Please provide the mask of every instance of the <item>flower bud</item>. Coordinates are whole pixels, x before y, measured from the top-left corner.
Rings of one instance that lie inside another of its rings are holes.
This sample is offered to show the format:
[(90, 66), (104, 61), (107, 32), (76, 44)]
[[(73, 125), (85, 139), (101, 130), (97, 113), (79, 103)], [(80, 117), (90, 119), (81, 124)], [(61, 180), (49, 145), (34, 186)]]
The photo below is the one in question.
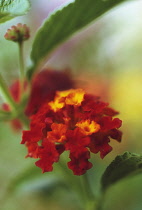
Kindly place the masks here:
[(4, 39), (10, 40), (16, 42), (21, 42), (25, 40), (29, 39), (30, 35), (29, 33), (29, 29), (26, 24), (24, 24), (18, 23), (15, 27), (14, 25), (10, 28), (12, 29), (8, 29), (7, 32), (4, 37), (6, 38)]

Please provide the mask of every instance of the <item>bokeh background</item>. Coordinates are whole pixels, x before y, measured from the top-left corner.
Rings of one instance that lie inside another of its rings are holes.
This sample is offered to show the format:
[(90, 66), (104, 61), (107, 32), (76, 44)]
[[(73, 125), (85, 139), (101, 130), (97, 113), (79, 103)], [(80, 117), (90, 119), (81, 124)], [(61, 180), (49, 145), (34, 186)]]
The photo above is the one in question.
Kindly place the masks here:
[[(109, 102), (111, 106), (120, 112), (119, 118), (123, 120), (123, 125), (121, 129), (123, 132), (123, 139), (121, 144), (112, 140), (113, 151), (101, 161), (98, 155), (91, 156), (95, 166), (89, 171), (89, 180), (93, 191), (99, 196), (100, 188), (100, 178), (107, 165), (114, 159), (116, 155), (121, 154), (126, 150), (132, 152), (142, 154), (142, 56), (142, 1), (136, 0), (124, 3), (110, 11), (96, 21), (77, 33), (55, 50), (45, 64), (44, 68), (55, 69), (61, 71), (68, 70), (72, 76), (72, 78), (76, 83), (77, 87), (82, 87), (88, 92), (101, 96), (101, 99)], [(34, 160), (24, 158), (26, 154), (26, 148), (20, 144), (21, 138), (21, 133), (14, 132), (8, 123), (4, 122), (0, 122), (0, 197), (2, 210), (47, 210), (60, 210), (62, 209), (75, 210), (79, 209), (79, 202), (74, 191), (68, 189), (65, 175), (55, 165), (55, 172), (42, 174), (40, 170), (34, 166)], [(51, 0), (47, 1), (41, 0), (31, 0), (31, 9), (27, 15), (13, 19), (1, 25), (1, 29), (0, 44), (1, 48), (0, 57), (0, 71), (9, 86), (18, 76), (18, 50), (16, 44), (5, 40), (4, 35), (9, 27), (20, 22), (25, 23), (30, 27), (31, 35), (31, 39), (25, 42), (25, 64), (30, 67), (30, 54), (32, 42), (36, 32), (47, 16), (59, 7), (71, 2), (67, 0)], [(124, 180), (116, 184), (108, 190), (103, 201), (103, 210), (142, 210), (142, 174), (138, 176)], [(77, 182), (81, 177), (76, 177)], [(0, 103), (4, 102), (1, 99)]]

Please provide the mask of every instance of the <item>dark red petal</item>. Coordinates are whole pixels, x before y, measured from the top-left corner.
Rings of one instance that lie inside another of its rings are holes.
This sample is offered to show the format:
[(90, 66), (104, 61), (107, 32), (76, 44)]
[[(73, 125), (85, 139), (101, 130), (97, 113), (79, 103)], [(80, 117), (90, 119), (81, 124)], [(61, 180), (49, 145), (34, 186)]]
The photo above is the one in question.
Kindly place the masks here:
[(89, 169), (94, 165), (92, 163), (87, 160), (90, 158), (90, 154), (88, 150), (87, 152), (87, 149), (82, 148), (82, 151), (80, 148), (80, 151), (75, 153), (70, 153), (70, 157), (71, 161), (69, 162), (68, 163), (68, 167), (73, 171), (74, 175), (82, 175), (87, 172), (85, 171)]
[(30, 131), (32, 130), (28, 131), (23, 131), (22, 139), (21, 144), (23, 144), (28, 141), (31, 142), (35, 142), (39, 141), (42, 137), (42, 132), (40, 130), (36, 129), (34, 130)]
[(38, 158), (38, 151), (39, 147), (37, 143), (35, 142), (26, 142), (26, 146), (28, 149), (28, 153), (26, 157)]
[(48, 158), (43, 158), (45, 159), (41, 159), (36, 162), (35, 161), (35, 165), (41, 168), (43, 173), (46, 172), (52, 171), (53, 169), (53, 165), (52, 167), (53, 163), (53, 162), (48, 160)]
[(100, 153), (100, 157), (103, 159), (108, 153), (112, 151), (112, 147), (107, 143), (104, 143), (101, 148)]
[(122, 121), (120, 119), (116, 118), (112, 119), (112, 117), (110, 116), (104, 116), (106, 117), (102, 117), (100, 120), (99, 124), (101, 125), (101, 129), (105, 131), (106, 130), (110, 130), (115, 128), (119, 128), (122, 124)]
[(65, 150), (65, 146), (62, 144), (58, 144), (57, 146), (56, 144), (56, 149), (59, 154), (62, 154)]
[(109, 107), (105, 107), (103, 111), (104, 114), (110, 116), (114, 116), (118, 114), (119, 114), (119, 112), (114, 110), (115, 109), (113, 109)]
[(109, 131), (109, 134), (111, 138), (115, 139), (119, 142), (121, 142), (122, 136), (122, 132), (116, 129), (113, 129)]
[(38, 153), (38, 157), (41, 159), (39, 160), (34, 164), (42, 169), (43, 173), (45, 172), (52, 171), (53, 169), (52, 164), (53, 166), (53, 163), (58, 161), (59, 159), (59, 154), (56, 149), (55, 145), (52, 143), (47, 141), (49, 140), (45, 139), (42, 142), (42, 146), (39, 148)]
[(89, 146), (91, 152), (96, 153), (100, 152), (101, 159), (102, 158), (104, 158), (112, 149), (112, 147), (108, 144), (110, 141), (110, 140), (107, 134), (106, 134), (97, 133), (93, 135), (91, 139), (91, 142)]
[(25, 113), (28, 117), (29, 116), (36, 113), (41, 106), (46, 102), (48, 102), (54, 99), (56, 89), (57, 90), (66, 90), (74, 87), (74, 83), (69, 74), (68, 73), (54, 70), (43, 70), (35, 76), (32, 82), (32, 88), (31, 93), (28, 104), (26, 108)]
[(82, 147), (84, 148), (88, 146), (90, 142), (90, 138), (85, 136), (80, 132), (79, 128), (74, 129), (76, 130), (68, 130), (67, 135), (66, 133), (67, 139), (67, 141), (65, 145), (66, 150), (71, 150), (69, 151), (73, 152), (77, 150), (79, 150), (80, 146), (82, 149)]

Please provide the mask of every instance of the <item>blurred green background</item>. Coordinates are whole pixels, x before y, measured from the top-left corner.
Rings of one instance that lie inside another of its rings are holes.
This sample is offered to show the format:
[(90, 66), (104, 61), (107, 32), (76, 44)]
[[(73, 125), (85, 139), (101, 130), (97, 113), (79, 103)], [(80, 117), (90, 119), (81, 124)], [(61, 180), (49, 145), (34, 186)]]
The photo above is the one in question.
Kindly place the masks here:
[[(96, 95), (100, 95), (102, 100), (109, 102), (112, 107), (120, 112), (119, 118), (123, 120), (123, 125), (121, 129), (124, 133), (122, 143), (112, 141), (113, 151), (106, 156), (104, 160), (100, 160), (99, 155), (92, 155), (92, 159), (94, 166), (88, 173), (91, 186), (93, 191), (99, 196), (100, 188), (100, 178), (107, 165), (113, 160), (116, 155), (121, 154), (127, 150), (131, 152), (142, 154), (142, 58), (142, 1), (130, 1), (119, 6), (113, 9), (83, 30), (76, 34), (54, 51), (45, 65), (46, 68), (55, 69), (61, 71), (68, 68), (76, 82), (77, 87), (83, 87), (86, 91)], [(79, 200), (74, 191), (69, 190), (65, 174), (55, 165), (55, 172), (42, 174), (39, 168), (34, 167), (34, 160), (24, 158), (26, 154), (26, 148), (20, 144), (21, 138), (21, 133), (17, 133), (13, 131), (8, 123), (0, 122), (0, 166), (1, 170), (0, 177), (0, 200), (2, 210), (46, 210), (59, 210), (66, 209), (70, 210), (79, 209)], [(25, 43), (25, 64), (30, 67), (30, 54), (32, 41), (37, 30), (47, 16), (57, 7), (64, 3), (68, 3), (68, 1), (50, 0), (46, 2), (42, 0), (31, 0), (32, 7), (30, 12), (25, 16), (16, 18), (1, 25), (0, 46), (1, 44), (0, 61), (1, 66), (0, 71), (9, 86), (18, 76), (18, 50), (16, 44), (5, 40), (3, 37), (9, 27), (20, 22), (25, 23), (30, 27), (31, 35), (31, 39)], [(142, 210), (142, 174), (138, 176), (121, 181), (108, 189), (103, 201), (103, 210)], [(82, 177), (76, 177), (77, 182)], [(74, 180), (72, 184), (75, 185)]]

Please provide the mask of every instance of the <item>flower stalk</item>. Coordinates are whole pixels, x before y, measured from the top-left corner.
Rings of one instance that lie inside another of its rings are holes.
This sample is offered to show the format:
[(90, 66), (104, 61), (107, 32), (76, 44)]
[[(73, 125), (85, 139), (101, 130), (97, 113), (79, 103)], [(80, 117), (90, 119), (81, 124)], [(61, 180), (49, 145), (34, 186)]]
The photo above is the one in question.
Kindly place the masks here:
[(21, 97), (24, 90), (24, 81), (25, 75), (24, 68), (24, 64), (23, 49), (23, 41), (22, 41), (18, 43), (19, 51), (19, 58), (20, 72), (20, 92), (19, 90), (20, 94), (19, 94)]
[(83, 192), (84, 192), (84, 195), (86, 203), (85, 210), (94, 210), (95, 208), (95, 204), (96, 202), (95, 197), (92, 191), (89, 181), (88, 177), (88, 173), (86, 172), (82, 177), (81, 175), (82, 180), (81, 180)]
[(7, 31), (4, 37), (5, 37), (5, 39), (15, 42), (17, 42), (19, 47), (19, 55), (20, 71), (20, 97), (23, 93), (24, 87), (24, 82), (25, 80), (24, 75), (25, 77), (24, 70), (24, 66), (23, 49), (23, 43), (24, 41), (29, 39), (30, 36), (29, 29), (26, 25), (27, 24), (22, 24), (20, 23), (15, 26), (14, 25), (9, 29)]
[(13, 117), (12, 116), (11, 112), (7, 112), (7, 111), (0, 110), (0, 120), (9, 120)]
[(13, 99), (5, 82), (1, 74), (0, 75), (0, 89), (2, 96), (6, 103), (7, 102), (9, 104), (13, 112), (14, 111), (15, 112), (17, 108), (16, 104)]
[(82, 175), (84, 176), (80, 176), (78, 177), (73, 175), (66, 167), (66, 161), (65, 163), (64, 158), (61, 157), (59, 162), (59, 166), (61, 169), (63, 173), (66, 178), (66, 180), (69, 186), (73, 191), (77, 193), (79, 201), (80, 201), (80, 207), (85, 210), (95, 210), (94, 207), (95, 209), (94, 201), (95, 197), (92, 192), (88, 179), (87, 174)]

